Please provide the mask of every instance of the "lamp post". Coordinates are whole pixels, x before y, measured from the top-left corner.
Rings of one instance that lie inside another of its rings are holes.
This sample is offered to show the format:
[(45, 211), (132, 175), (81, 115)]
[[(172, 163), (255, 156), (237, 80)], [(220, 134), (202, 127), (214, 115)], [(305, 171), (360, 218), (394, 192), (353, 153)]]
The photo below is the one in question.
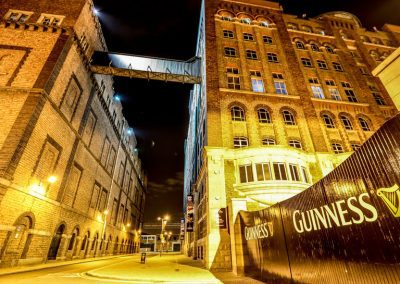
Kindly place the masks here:
[(160, 221), (161, 221), (161, 229), (160, 238), (161, 242), (160, 249), (160, 257), (161, 257), (163, 245), (165, 241), (164, 239), (164, 235), (163, 234), (167, 224), (168, 219), (169, 221), (169, 216), (167, 215), (165, 215), (164, 218), (158, 217), (157, 220)]
[[(100, 213), (100, 215), (98, 217), (98, 221), (101, 222), (103, 222), (102, 231), (100, 236), (102, 241), (102, 246), (104, 245), (103, 242), (105, 242), (106, 229), (107, 217), (108, 213), (109, 213), (107, 209)], [(94, 257), (96, 254), (97, 248), (97, 244), (94, 253)]]

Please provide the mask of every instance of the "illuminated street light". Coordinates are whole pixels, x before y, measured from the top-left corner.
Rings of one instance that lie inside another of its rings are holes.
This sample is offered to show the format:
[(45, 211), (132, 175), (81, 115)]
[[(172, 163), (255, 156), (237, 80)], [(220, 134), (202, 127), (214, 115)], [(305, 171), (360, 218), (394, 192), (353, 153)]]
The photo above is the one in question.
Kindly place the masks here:
[(46, 180), (51, 184), (52, 184), (56, 182), (57, 181), (57, 177), (55, 176), (51, 176)]

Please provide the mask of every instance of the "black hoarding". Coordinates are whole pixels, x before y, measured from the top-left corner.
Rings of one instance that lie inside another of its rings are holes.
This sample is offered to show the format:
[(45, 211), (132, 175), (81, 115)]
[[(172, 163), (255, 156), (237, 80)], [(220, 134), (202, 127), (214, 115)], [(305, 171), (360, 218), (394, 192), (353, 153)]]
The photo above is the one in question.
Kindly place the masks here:
[(287, 282), (306, 283), (400, 283), (400, 116), (397, 116), (388, 122), (376, 133), (355, 153), (332, 172), (310, 188), (290, 199), (258, 212), (240, 212), (235, 228), (239, 228), (243, 246), (244, 270), (246, 274), (266, 282), (283, 283)]

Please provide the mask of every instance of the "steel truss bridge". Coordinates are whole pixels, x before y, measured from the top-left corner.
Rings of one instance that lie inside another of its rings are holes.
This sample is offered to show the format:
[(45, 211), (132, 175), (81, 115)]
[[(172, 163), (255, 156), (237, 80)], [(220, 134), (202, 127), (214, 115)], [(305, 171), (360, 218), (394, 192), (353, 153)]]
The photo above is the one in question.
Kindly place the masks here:
[(90, 62), (92, 72), (99, 74), (118, 76), (122, 77), (137, 78), (151, 80), (157, 80), (169, 82), (175, 82), (193, 84), (201, 84), (201, 73), (200, 69), (201, 61), (200, 57), (195, 57), (187, 61), (183, 61), (159, 58), (132, 55), (115, 53), (103, 52), (95, 51)]

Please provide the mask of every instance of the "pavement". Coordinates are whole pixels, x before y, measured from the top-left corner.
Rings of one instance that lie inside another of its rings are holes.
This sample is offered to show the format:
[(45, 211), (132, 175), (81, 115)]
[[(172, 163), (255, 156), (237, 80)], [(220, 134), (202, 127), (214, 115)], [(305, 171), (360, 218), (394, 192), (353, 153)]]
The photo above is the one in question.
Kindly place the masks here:
[(140, 263), (140, 254), (131, 256), (122, 256), (94, 259), (80, 260), (55, 264), (44, 264), (26, 268), (0, 269), (0, 283), (9, 284), (28, 284), (36, 283), (40, 284), (49, 283), (65, 284), (72, 283), (144, 283), (208, 283), (212, 284), (217, 283), (224, 283), (257, 284), (261, 282), (245, 277), (239, 277), (230, 272), (216, 273), (212, 273), (203, 267), (201, 261), (192, 259), (180, 254), (165, 254), (160, 257), (158, 254), (148, 254), (145, 265)]

